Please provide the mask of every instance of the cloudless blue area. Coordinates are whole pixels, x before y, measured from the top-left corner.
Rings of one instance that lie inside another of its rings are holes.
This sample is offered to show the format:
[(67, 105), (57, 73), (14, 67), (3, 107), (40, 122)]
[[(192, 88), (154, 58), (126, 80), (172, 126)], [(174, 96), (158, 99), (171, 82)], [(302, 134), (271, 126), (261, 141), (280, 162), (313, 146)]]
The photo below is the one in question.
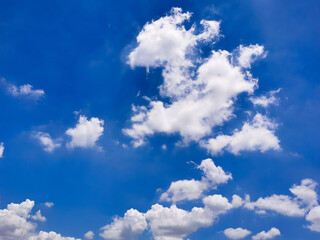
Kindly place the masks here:
[[(174, 6), (194, 13), (190, 22), (199, 24), (200, 19), (221, 20), (221, 31), (224, 36), (213, 48), (231, 51), (240, 44), (260, 44), (265, 46), (269, 56), (254, 65), (252, 69), (254, 76), (260, 78), (258, 93), (262, 93), (280, 88), (280, 105), (268, 109), (268, 116), (280, 123), (277, 132), (282, 148), (282, 152), (246, 152), (238, 156), (226, 153), (214, 158), (215, 163), (233, 175), (233, 180), (216, 191), (230, 198), (234, 193), (243, 196), (248, 192), (254, 201), (259, 197), (274, 194), (289, 194), (289, 187), (305, 178), (311, 178), (320, 183), (320, 81), (320, 28), (319, 24), (320, 4), (318, 0), (215, 0), (119, 1), (102, 0), (52, 1), (0, 1), (0, 77), (16, 85), (29, 84), (46, 92), (45, 98), (36, 102), (26, 98), (12, 98), (0, 85), (0, 141), (5, 143), (4, 158), (0, 159), (0, 208), (11, 202), (19, 203), (28, 198), (36, 202), (37, 206), (47, 218), (47, 222), (39, 224), (38, 230), (55, 231), (65, 236), (83, 237), (84, 232), (98, 229), (111, 222), (114, 215), (122, 215), (131, 207), (145, 213), (159, 199), (158, 188), (167, 189), (171, 181), (182, 179), (200, 178), (200, 172), (187, 162), (192, 160), (197, 163), (210, 156), (194, 142), (188, 147), (176, 147), (179, 136), (154, 135), (147, 145), (137, 149), (130, 146), (130, 139), (121, 132), (123, 128), (130, 126), (131, 104), (146, 104), (136, 96), (138, 91), (150, 97), (158, 94), (157, 86), (161, 83), (161, 71), (153, 68), (148, 75), (144, 68), (131, 69), (126, 63), (128, 54), (136, 45), (135, 38), (145, 23), (163, 16)], [(292, 218), (275, 214), (261, 216), (244, 209), (238, 209), (220, 217), (219, 221), (211, 227), (201, 229), (191, 235), (189, 239), (226, 239), (221, 232), (228, 227), (241, 227), (249, 229), (254, 233), (276, 227), (280, 229), (283, 239), (293, 240), (310, 239), (319, 239), (320, 235), (303, 227), (306, 223), (305, 218)], [(67, 149), (63, 146), (52, 153), (45, 152), (31, 133), (37, 131), (49, 132), (53, 138), (66, 137), (64, 132), (78, 122), (73, 111), (79, 111), (89, 117), (97, 117), (105, 121), (105, 131), (98, 143), (103, 149), (102, 153), (93, 149)], [(239, 100), (235, 107), (240, 116), (224, 126), (224, 130), (240, 127), (246, 116), (243, 112), (244, 107), (250, 107), (248, 102)], [(53, 201), (56, 205), (50, 209), (42, 208), (41, 203)], [(128, 149), (123, 149), (116, 141), (129, 145)], [(161, 149), (162, 143), (168, 146), (167, 152)], [(149, 235), (145, 234), (140, 239), (150, 239)], [(264, 114), (264, 109), (257, 109)]]

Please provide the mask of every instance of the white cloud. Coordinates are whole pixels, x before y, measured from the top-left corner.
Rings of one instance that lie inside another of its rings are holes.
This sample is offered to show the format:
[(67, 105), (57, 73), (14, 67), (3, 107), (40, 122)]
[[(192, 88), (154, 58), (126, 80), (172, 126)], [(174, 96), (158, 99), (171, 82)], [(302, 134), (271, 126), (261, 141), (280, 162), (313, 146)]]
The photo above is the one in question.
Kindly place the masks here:
[(6, 88), (9, 94), (15, 97), (26, 97), (31, 98), (35, 100), (37, 100), (43, 97), (45, 94), (44, 90), (40, 89), (33, 89), (33, 86), (29, 84), (25, 84), (23, 85), (17, 86), (8, 82), (6, 79), (2, 78), (0, 80), (1, 82)]
[(107, 240), (129, 240), (134, 239), (144, 231), (147, 227), (147, 223), (144, 214), (141, 213), (136, 210), (132, 209), (129, 209), (125, 214), (123, 218), (116, 217), (112, 223), (103, 227), (102, 228), (103, 232), (99, 235), (103, 238)]
[(252, 210), (256, 208), (261, 210), (265, 210), (274, 211), (287, 216), (296, 217), (300, 217), (305, 215), (305, 209), (300, 207), (299, 203), (295, 201), (290, 197), (286, 195), (272, 195), (272, 196), (264, 198), (260, 198), (255, 202), (245, 204), (247, 208), (252, 209)]
[(54, 203), (52, 202), (45, 202), (44, 205), (49, 208), (53, 207), (54, 205)]
[(272, 228), (267, 232), (263, 231), (259, 233), (252, 237), (253, 240), (263, 240), (272, 239), (276, 237), (281, 235), (280, 231), (279, 230), (279, 229), (272, 227), (274, 228)]
[(212, 195), (203, 199), (204, 207), (194, 207), (189, 211), (179, 208), (174, 204), (169, 207), (165, 207), (159, 204), (155, 204), (145, 214), (132, 209), (127, 212), (123, 218), (116, 217), (111, 224), (107, 225), (102, 228), (103, 232), (99, 235), (102, 237), (109, 240), (128, 239), (136, 239), (148, 226), (155, 240), (180, 240), (202, 227), (206, 227), (212, 225), (219, 215), (225, 213), (234, 208), (240, 207), (242, 204), (242, 200), (239, 196), (234, 195), (230, 203), (227, 198), (218, 195)]
[(168, 190), (161, 195), (160, 200), (161, 201), (178, 202), (184, 200), (193, 200), (197, 199), (201, 197), (204, 190), (208, 188), (207, 184), (201, 181), (197, 181), (193, 179), (191, 180), (181, 180), (173, 182), (171, 184)]
[(84, 236), (85, 238), (90, 240), (94, 238), (94, 233), (92, 231), (88, 231)]
[(0, 158), (3, 158), (4, 148), (4, 144), (2, 141), (0, 144)]
[(318, 197), (315, 191), (316, 184), (313, 180), (309, 179), (305, 179), (301, 181), (301, 185), (295, 185), (288, 190), (297, 197), (293, 198), (287, 195), (273, 195), (269, 197), (261, 198), (261, 197), (255, 202), (250, 202), (248, 198), (245, 207), (252, 210), (265, 211), (274, 211), (281, 214), (288, 216), (295, 217), (303, 217), (306, 213), (311, 208), (318, 205), (317, 199)]
[(264, 47), (257, 44), (256, 45), (252, 45), (246, 46), (240, 45), (238, 49), (237, 48), (238, 55), (236, 59), (236, 60), (238, 63), (238, 65), (244, 68), (251, 68), (251, 64), (259, 57), (265, 57), (266, 55), (264, 49)]
[(34, 202), (28, 199), (20, 204), (13, 204), (15, 203), (8, 204), (6, 209), (0, 209), (0, 238), (5, 240), (10, 239), (18, 239), (24, 237), (29, 233), (35, 230), (36, 226), (34, 223), (27, 221), (30, 217), (30, 213), (34, 206)]
[(137, 37), (138, 46), (129, 54), (129, 64), (133, 67), (137, 66), (152, 67), (162, 67), (163, 82), (160, 86), (160, 96), (170, 100), (168, 104), (160, 100), (149, 100), (149, 107), (134, 106), (134, 115), (131, 119), (132, 124), (131, 128), (123, 129), (124, 133), (133, 138), (133, 143), (135, 147), (143, 145), (147, 137), (156, 133), (179, 134), (185, 143), (192, 141), (198, 141), (212, 133), (212, 128), (221, 124), (233, 117), (233, 104), (239, 94), (245, 92), (251, 94), (257, 86), (257, 82), (246, 69), (256, 56), (263, 54), (263, 47), (256, 45), (245, 47), (241, 46), (240, 52), (246, 52), (239, 55), (239, 51), (233, 54), (226, 51), (213, 51), (207, 59), (201, 59), (196, 55), (198, 42), (210, 42), (219, 36), (219, 22), (213, 21), (201, 21), (205, 31), (195, 36), (195, 25), (188, 30), (181, 24), (190, 18), (191, 13), (182, 13), (181, 9), (174, 8), (169, 15), (146, 24)]
[(237, 208), (241, 206), (242, 206), (243, 202), (241, 198), (237, 195), (233, 195), (232, 200), (232, 202), (229, 202), (228, 199), (219, 194), (215, 194), (215, 195), (208, 196), (203, 199), (203, 203), (204, 203), (206, 208), (210, 210), (215, 216), (225, 213), (229, 210), (233, 208)]
[(242, 201), (240, 197), (234, 195), (231, 203), (226, 198), (219, 195), (214, 195), (203, 198), (204, 208), (195, 207), (188, 211), (182, 209), (178, 209), (176, 205), (173, 205), (169, 208), (161, 206), (163, 205), (157, 204), (153, 205), (151, 209), (146, 213), (146, 218), (149, 222), (150, 228), (155, 240), (181, 240), (185, 237), (203, 227), (207, 227), (213, 224), (220, 214), (223, 214), (232, 209), (240, 206)]
[(312, 208), (308, 214), (307, 213), (306, 220), (311, 222), (311, 225), (307, 226), (310, 230), (318, 232), (320, 232), (320, 206), (315, 206), (317, 207)]
[(199, 228), (209, 226), (212, 224), (214, 218), (211, 212), (207, 211), (203, 208), (194, 207), (190, 212), (182, 209), (180, 209), (173, 205), (169, 208), (163, 206), (156, 203), (146, 214), (146, 218), (148, 219), (151, 231), (155, 240), (182, 240), (183, 238), (199, 229)]
[(270, 105), (277, 105), (279, 104), (279, 100), (275, 95), (282, 89), (277, 89), (279, 90), (271, 91), (265, 95), (263, 95), (259, 97), (251, 97), (249, 98), (250, 100), (254, 105), (255, 106), (259, 105), (265, 108), (266, 108)]
[(205, 190), (214, 189), (220, 184), (226, 183), (228, 181), (232, 178), (231, 174), (226, 174), (221, 167), (217, 167), (211, 159), (206, 159), (202, 161), (200, 166), (198, 166), (198, 169), (202, 170), (204, 175), (200, 181), (192, 179), (193, 180), (181, 180), (172, 182), (169, 188), (166, 192), (161, 195), (160, 200), (163, 201), (169, 201), (174, 203), (185, 200), (194, 200), (200, 198)]
[(308, 209), (310, 209), (313, 207), (318, 205), (318, 197), (316, 192), (315, 189), (317, 185), (317, 183), (311, 179), (305, 179), (301, 181), (301, 185), (295, 185), (291, 188), (289, 189), (293, 194), (297, 196), (297, 200), (298, 199), (302, 201), (302, 203), (306, 204)]
[(185, 58), (186, 52), (190, 46), (195, 45), (196, 41), (195, 37), (193, 34), (193, 29), (187, 31), (181, 24), (190, 18), (191, 14), (188, 12), (183, 14), (181, 8), (173, 8), (169, 16), (164, 17), (146, 24), (143, 29), (139, 34), (137, 38), (138, 46), (129, 54), (129, 63), (132, 67), (139, 66), (143, 66), (147, 67), (154, 66), (161, 66), (164, 64), (168, 63), (172, 65), (181, 65), (187, 64)]
[(224, 232), (225, 236), (226, 236), (230, 239), (235, 239), (233, 240), (242, 239), (246, 237), (251, 234), (251, 231), (247, 230), (248, 229), (238, 228), (227, 228), (229, 229), (225, 229)]
[(225, 183), (232, 179), (232, 177), (231, 173), (225, 173), (223, 169), (219, 166), (216, 166), (212, 160), (213, 159), (208, 158), (208, 159), (203, 160), (198, 168), (203, 171), (204, 175), (204, 179), (203, 177), (202, 181), (208, 181), (215, 189), (217, 185)]
[(59, 234), (55, 232), (52, 231), (48, 232), (40, 231), (38, 235), (29, 237), (28, 240), (80, 240), (73, 237), (62, 237), (61, 234)]
[(227, 135), (220, 135), (215, 138), (212, 138), (207, 141), (204, 141), (200, 144), (205, 148), (213, 155), (221, 153), (224, 149), (236, 155), (243, 151), (258, 151), (264, 152), (271, 149), (276, 150), (280, 150), (279, 140), (274, 134), (274, 130), (276, 127), (276, 123), (272, 122), (266, 117), (258, 113), (253, 119), (252, 123), (246, 122), (243, 126), (241, 130), (236, 129), (231, 136)]
[(71, 136), (72, 140), (68, 143), (67, 142), (67, 147), (72, 148), (77, 147), (81, 147), (85, 148), (92, 147), (96, 146), (96, 142), (103, 133), (104, 129), (103, 127), (104, 123), (104, 121), (94, 117), (92, 117), (89, 121), (86, 116), (81, 115), (75, 128), (69, 128), (66, 132), (67, 135)]
[(46, 220), (47, 219), (43, 216), (42, 215), (40, 210), (38, 210), (35, 215), (31, 216), (32, 219), (38, 221), (45, 222)]
[(61, 145), (59, 138), (58, 140), (51, 139), (53, 138), (47, 133), (41, 132), (39, 132), (35, 134), (35, 138), (37, 138), (42, 146), (43, 146), (44, 150), (48, 152), (53, 152), (55, 149), (60, 147)]

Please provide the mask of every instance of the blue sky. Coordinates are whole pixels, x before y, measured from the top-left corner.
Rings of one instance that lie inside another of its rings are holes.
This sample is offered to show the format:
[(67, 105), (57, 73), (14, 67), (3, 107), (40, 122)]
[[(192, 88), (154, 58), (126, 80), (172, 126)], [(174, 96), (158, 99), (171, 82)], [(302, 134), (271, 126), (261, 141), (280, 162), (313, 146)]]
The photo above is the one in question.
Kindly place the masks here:
[[(45, 240), (64, 239), (69, 236), (75, 239), (233, 239), (320, 239), (320, 208), (317, 201), (320, 165), (319, 138), (320, 105), (319, 64), (320, 60), (319, 23), (320, 5), (316, 0), (304, 1), (249, 0), (227, 1), (98, 1), (2, 1), (0, 11), (0, 100), (1, 104), (0, 133), (0, 200), (0, 239)], [(194, 217), (192, 207), (199, 207), (203, 213)], [(206, 168), (201, 168), (204, 159), (212, 158)], [(232, 195), (240, 196), (241, 203), (232, 202)], [(11, 203), (16, 203), (23, 213), (13, 209)], [(36, 215), (39, 209), (46, 220)], [(264, 231), (268, 238), (256, 234)], [(24, 230), (18, 234), (11, 229)], [(174, 6), (182, 10), (171, 10)], [(226, 178), (232, 173), (232, 180)]]

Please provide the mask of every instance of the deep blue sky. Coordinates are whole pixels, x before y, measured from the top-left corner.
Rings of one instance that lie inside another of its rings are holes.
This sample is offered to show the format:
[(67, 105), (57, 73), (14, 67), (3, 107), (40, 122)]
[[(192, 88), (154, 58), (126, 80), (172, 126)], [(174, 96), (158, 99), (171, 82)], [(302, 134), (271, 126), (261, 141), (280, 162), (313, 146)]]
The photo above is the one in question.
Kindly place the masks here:
[[(30, 84), (46, 93), (44, 98), (36, 101), (24, 98), (15, 98), (7, 94), (4, 88), (0, 86), (1, 113), (0, 118), (0, 141), (5, 143), (4, 158), (0, 159), (0, 205), (2, 209), (10, 202), (21, 202), (28, 198), (40, 203), (54, 201), (55, 207), (42, 211), (48, 221), (39, 225), (39, 229), (48, 231), (53, 230), (67, 236), (81, 237), (88, 230), (96, 230), (111, 222), (113, 215), (122, 215), (131, 207), (145, 213), (159, 199), (158, 188), (166, 189), (173, 180), (200, 178), (199, 172), (186, 162), (191, 160), (197, 163), (210, 156), (195, 143), (183, 148), (174, 146), (179, 136), (156, 135), (150, 138), (147, 145), (137, 149), (130, 147), (130, 138), (122, 134), (122, 129), (130, 125), (131, 104), (141, 101), (136, 96), (138, 91), (147, 96), (158, 95), (157, 87), (162, 81), (159, 69), (146, 73), (144, 68), (131, 69), (126, 63), (128, 54), (135, 45), (135, 39), (145, 23), (162, 16), (175, 6), (194, 13), (190, 22), (198, 22), (202, 19), (221, 20), (221, 31), (224, 36), (214, 47), (231, 51), (240, 44), (260, 44), (265, 46), (268, 56), (253, 67), (252, 72), (260, 79), (258, 93), (281, 88), (280, 105), (271, 107), (267, 113), (280, 124), (276, 132), (283, 150), (279, 152), (245, 152), (237, 157), (229, 153), (214, 158), (216, 163), (233, 174), (233, 181), (219, 188), (220, 193), (230, 198), (235, 193), (241, 195), (249, 193), (253, 199), (273, 194), (289, 194), (289, 187), (305, 178), (311, 178), (320, 183), (320, 127), (320, 67), (320, 30), (319, 26), (320, 6), (318, 0), (258, 0), (238, 0), (130, 1), (0, 1), (0, 77), (16, 85)], [(282, 231), (282, 239), (319, 239), (320, 235), (303, 227), (306, 223), (303, 218), (290, 218), (275, 214), (262, 217), (244, 209), (240, 209), (219, 218), (219, 222), (210, 227), (201, 229), (191, 235), (190, 239), (224, 239), (221, 231), (228, 227), (244, 227), (256, 232), (276, 226)], [(67, 149), (63, 146), (52, 153), (45, 152), (31, 134), (39, 130), (50, 133), (55, 139), (63, 136), (67, 128), (75, 126), (77, 120), (72, 112), (80, 111), (88, 117), (97, 117), (105, 121), (104, 133), (98, 144), (105, 149), (101, 152), (92, 149)], [(127, 150), (115, 143), (116, 140), (129, 145)], [(241, 121), (234, 121), (231, 126), (241, 127)], [(165, 143), (168, 147), (167, 151), (162, 151), (160, 146)]]

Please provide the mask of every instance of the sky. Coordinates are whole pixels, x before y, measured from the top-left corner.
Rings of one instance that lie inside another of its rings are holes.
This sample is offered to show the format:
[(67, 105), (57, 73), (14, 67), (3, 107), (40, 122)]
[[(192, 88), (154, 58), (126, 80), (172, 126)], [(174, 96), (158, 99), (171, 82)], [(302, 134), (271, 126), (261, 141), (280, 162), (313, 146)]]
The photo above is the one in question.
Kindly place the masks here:
[(114, 240), (153, 239), (157, 240), (266, 239), (320, 239), (320, 208), (318, 196), (320, 192), (320, 127), (320, 68), (320, 31), (318, 19), (320, 6), (317, 0), (228, 0), (112, 1), (106, 0), (32, 1), (1, 1), (0, 22), (0, 239), (35, 240), (64, 240), (87, 239)]

